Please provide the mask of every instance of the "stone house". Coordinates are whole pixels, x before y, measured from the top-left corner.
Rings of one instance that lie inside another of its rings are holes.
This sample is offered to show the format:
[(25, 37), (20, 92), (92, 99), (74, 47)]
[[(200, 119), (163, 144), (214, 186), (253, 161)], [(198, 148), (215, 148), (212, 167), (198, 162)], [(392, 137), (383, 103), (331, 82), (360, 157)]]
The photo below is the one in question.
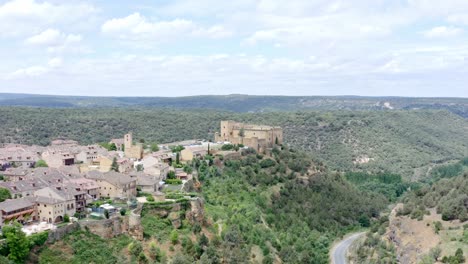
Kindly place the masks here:
[(11, 200), (13, 199), (6, 200), (0, 203), (0, 227), (3, 227), (4, 224), (13, 221), (17, 221), (23, 224), (39, 220), (35, 201), (29, 197)]
[(20, 168), (16, 168), (10, 167), (11, 168), (7, 168), (4, 172), (1, 173), (6, 177), (6, 180), (13, 182), (24, 180), (27, 175), (31, 172), (31, 169)]
[(70, 166), (74, 164), (75, 162), (75, 158), (73, 154), (69, 152), (68, 152), (47, 151), (42, 154), (42, 159), (46, 162), (49, 167), (54, 168), (58, 168), (62, 166)]
[(201, 158), (208, 154), (208, 152), (207, 148), (198, 146), (190, 146), (192, 147), (187, 147), (180, 152), (181, 160), (186, 161), (190, 161), (194, 159), (195, 158)]
[(128, 198), (135, 197), (137, 193), (136, 188), (136, 179), (131, 177), (127, 175), (112, 171), (104, 173), (96, 171), (89, 171), (85, 177), (96, 181), (100, 188), (99, 191), (99, 197), (120, 198)]
[(70, 179), (69, 182), (74, 185), (75, 188), (79, 191), (84, 191), (86, 194), (86, 204), (87, 204), (95, 200), (100, 198), (99, 191), (100, 191), (99, 186), (94, 180), (83, 178), (76, 178), (74, 179)]
[(89, 164), (93, 163), (94, 160), (98, 158), (99, 155), (105, 155), (107, 154), (107, 150), (106, 150), (100, 146), (96, 145), (91, 145), (87, 146), (83, 146), (78, 148), (80, 149), (77, 149), (77, 154), (75, 154), (75, 160), (82, 163)]
[(159, 180), (155, 177), (150, 175), (148, 175), (142, 172), (135, 172), (129, 175), (132, 177), (137, 179), (136, 180), (137, 188), (141, 190), (142, 192), (153, 193), (157, 191), (158, 189), (159, 184)]
[(69, 216), (73, 216), (76, 212), (75, 196), (61, 190), (56, 189), (52, 187), (46, 187), (35, 192), (34, 195), (40, 221), (45, 221), (49, 223), (55, 223), (62, 222), (66, 213)]
[(3, 164), (3, 167), (7, 168), (8, 167), (32, 168), (39, 159), (38, 155), (35, 152), (27, 151), (21, 148), (10, 148), (6, 149), (0, 149), (0, 160)]
[(147, 174), (151, 175), (160, 179), (166, 179), (168, 173), (170, 169), (170, 167), (168, 164), (164, 163), (160, 163), (149, 167), (144, 167), (144, 172)]
[(20, 198), (24, 197), (33, 196), (35, 191), (48, 186), (46, 183), (33, 179), (27, 179), (23, 180), (14, 182), (0, 182), (0, 188), (4, 188), (9, 190), (13, 198)]
[(151, 153), (151, 156), (159, 160), (159, 163), (167, 163), (167, 164), (171, 163), (174, 158), (175, 160), (175, 154), (171, 152), (173, 151), (167, 150), (159, 150), (161, 151)]

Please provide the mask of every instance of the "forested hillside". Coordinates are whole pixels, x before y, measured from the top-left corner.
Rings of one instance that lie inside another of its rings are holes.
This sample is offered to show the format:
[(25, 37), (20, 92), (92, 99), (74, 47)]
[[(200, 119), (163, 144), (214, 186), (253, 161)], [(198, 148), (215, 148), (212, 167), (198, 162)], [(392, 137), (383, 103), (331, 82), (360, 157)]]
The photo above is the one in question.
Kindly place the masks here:
[(0, 94), (0, 105), (7, 106), (23, 106), (64, 108), (83, 107), (87, 108), (104, 107), (161, 107), (191, 109), (196, 108), (213, 109), (225, 111), (242, 112), (286, 111), (309, 110), (389, 110), (432, 109), (447, 110), (464, 117), (468, 117), (468, 99), (464, 98), (420, 98), (398, 97), (373, 97), (351, 96), (258, 96), (237, 94), (229, 95), (209, 95), (178, 97), (103, 97), (36, 95), (26, 94)]
[(292, 149), (274, 149), (271, 157), (247, 153), (241, 160), (226, 160), (221, 171), (202, 162), (198, 169), (206, 204), (207, 211), (217, 225), (222, 227), (224, 239), (228, 237), (233, 240), (230, 248), (219, 251), (224, 260), (231, 259), (226, 263), (244, 263), (254, 255), (258, 256), (257, 261), (263, 259), (263, 263), (273, 263), (273, 260), (279, 258), (285, 263), (329, 263), (328, 253), (331, 243), (338, 237), (353, 229), (369, 225), (370, 219), (379, 215), (379, 211), (386, 206), (386, 201), (382, 195), (360, 191), (347, 182), (341, 175), (331, 173), (311, 160), (306, 154)]
[[(313, 160), (306, 153), (282, 146), (275, 148), (270, 155), (260, 155), (252, 149), (243, 150), (240, 158), (230, 159), (218, 155), (214, 156), (208, 155), (201, 159), (196, 159), (188, 165), (199, 175), (193, 181), (199, 182), (201, 187), (195, 189), (192, 180), (185, 185), (186, 191), (198, 191), (189, 194), (204, 198), (205, 213), (202, 221), (192, 223), (188, 221), (186, 213), (162, 214), (161, 210), (168, 203), (160, 202), (151, 202), (143, 205), (142, 218), (143, 240), (136, 240), (126, 235), (120, 235), (111, 239), (103, 239), (85, 230), (72, 232), (63, 239), (49, 244), (43, 240), (26, 248), (32, 249), (21, 256), (28, 257), (27, 263), (142, 263), (212, 264), (223, 263), (275, 263), (279, 260), (283, 263), (311, 263), (324, 264), (329, 262), (328, 252), (332, 242), (344, 234), (355, 229), (369, 226), (388, 203), (383, 195), (359, 190), (344, 179), (341, 175), (330, 172), (323, 166)], [(180, 217), (181, 225), (174, 226), (170, 220), (174, 214)], [(167, 197), (183, 196), (186, 194), (166, 192)], [(4, 257), (0, 257), (0, 262), (10, 263)], [(21, 242), (29, 240), (22, 238)], [(8, 251), (12, 248), (3, 248)]]
[(15, 143), (48, 145), (52, 139), (60, 137), (77, 140), (84, 144), (107, 141), (111, 138), (121, 137), (126, 132), (133, 131), (135, 139), (144, 139), (148, 142), (163, 143), (195, 138), (212, 140), (214, 132), (219, 130), (219, 121), (227, 119), (270, 125), (283, 126), (285, 142), (309, 152), (317, 159), (322, 161), (332, 168), (338, 170), (360, 169), (375, 172), (390, 172), (402, 174), (404, 178), (428, 176), (429, 171), (428, 166), (432, 163), (439, 163), (468, 156), (468, 121), (447, 111), (356, 111), (306, 112), (237, 113), (207, 110), (109, 108), (100, 109), (92, 108), (66, 109), (32, 108), (2, 107), (0, 111), (0, 141), (4, 143), (15, 142)]

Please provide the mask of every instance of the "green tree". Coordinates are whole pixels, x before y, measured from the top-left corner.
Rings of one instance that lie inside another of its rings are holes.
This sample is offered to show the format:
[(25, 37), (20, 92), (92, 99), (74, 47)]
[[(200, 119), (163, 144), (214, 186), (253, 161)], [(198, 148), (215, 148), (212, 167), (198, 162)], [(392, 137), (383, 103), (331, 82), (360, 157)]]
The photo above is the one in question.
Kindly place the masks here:
[(111, 170), (117, 172), (119, 171), (118, 166), (117, 159), (118, 158), (114, 157), (111, 165)]
[(175, 179), (176, 177), (175, 172), (171, 170), (172, 171), (169, 171), (167, 175), (167, 179)]
[(125, 208), (121, 208), (120, 211), (120, 215), (123, 216), (126, 214), (126, 209)]
[(9, 190), (5, 188), (0, 188), (0, 202), (2, 202), (6, 200), (6, 199), (10, 199), (12, 198), (11, 194)]
[(23, 263), (28, 255), (29, 253), (29, 242), (25, 234), (21, 229), (21, 224), (16, 222), (12, 225), (4, 226), (2, 230), (3, 234), (6, 239), (6, 243), (9, 249), (8, 258), (16, 263)]
[(173, 245), (177, 244), (178, 242), (178, 234), (177, 229), (176, 231), (175, 229), (171, 231), (170, 236), (170, 240)]
[(64, 222), (66, 223), (70, 222), (70, 218), (68, 214), (65, 214), (63, 220), (64, 218)]
[(42, 167), (48, 167), (48, 164), (43, 160), (38, 160), (35, 164), (34, 166), (35, 168)]
[(135, 242), (130, 243), (128, 247), (129, 252), (133, 255), (135, 256), (139, 256), (139, 255), (143, 250), (142, 244), (138, 241), (133, 241)]
[(457, 262), (458, 260), (458, 263), (464, 263), (465, 259), (463, 254), (463, 250), (460, 248), (458, 248), (455, 253), (455, 258)]
[(152, 143), (150, 146), (150, 150), (153, 152), (155, 152), (159, 151), (159, 147), (157, 143)]
[(241, 137), (241, 142), (243, 145), (243, 139), (245, 136), (245, 132), (244, 128), (241, 128), (239, 131), (238, 136)]
[(115, 143), (111, 143), (109, 146), (108, 150), (111, 151), (116, 151), (117, 149), (117, 147)]
[(140, 172), (144, 170), (143, 164), (138, 164), (136, 167), (137, 172)]
[(176, 165), (180, 164), (180, 152), (177, 152), (176, 155)]

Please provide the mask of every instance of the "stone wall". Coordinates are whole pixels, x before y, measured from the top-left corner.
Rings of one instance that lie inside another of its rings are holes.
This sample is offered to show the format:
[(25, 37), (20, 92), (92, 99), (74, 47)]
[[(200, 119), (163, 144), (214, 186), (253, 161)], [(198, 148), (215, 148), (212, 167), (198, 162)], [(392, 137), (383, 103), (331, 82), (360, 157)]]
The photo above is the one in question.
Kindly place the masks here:
[(80, 229), (80, 225), (76, 222), (65, 226), (59, 227), (57, 229), (49, 231), (48, 240), (47, 238), (47, 243), (53, 243), (58, 240), (60, 240), (65, 236), (68, 234)]
[(121, 234), (125, 233), (128, 229), (128, 223), (125, 223), (124, 219), (119, 217), (113, 217), (115, 218), (93, 221), (80, 221), (80, 225), (82, 229), (88, 230), (93, 233), (98, 235), (103, 238), (112, 238)]

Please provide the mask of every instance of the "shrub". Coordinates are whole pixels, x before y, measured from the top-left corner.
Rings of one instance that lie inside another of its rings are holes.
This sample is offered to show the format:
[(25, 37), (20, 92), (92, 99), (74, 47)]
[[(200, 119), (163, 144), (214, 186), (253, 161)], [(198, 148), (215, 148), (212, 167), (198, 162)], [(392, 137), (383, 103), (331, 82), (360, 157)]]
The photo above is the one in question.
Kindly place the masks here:
[(178, 185), (182, 184), (182, 180), (178, 179), (166, 179), (165, 182), (166, 184), (173, 185)]
[(173, 245), (176, 245), (178, 242), (178, 234), (177, 230), (173, 229), (175, 230), (172, 230), (170, 236), (170, 240)]
[(121, 208), (120, 213), (121, 216), (124, 216), (126, 213), (126, 209), (125, 208)]
[(142, 254), (143, 248), (140, 242), (139, 241), (135, 241), (131, 243), (130, 243), (128, 247), (129, 252), (133, 255), (138, 257), (141, 252)]

